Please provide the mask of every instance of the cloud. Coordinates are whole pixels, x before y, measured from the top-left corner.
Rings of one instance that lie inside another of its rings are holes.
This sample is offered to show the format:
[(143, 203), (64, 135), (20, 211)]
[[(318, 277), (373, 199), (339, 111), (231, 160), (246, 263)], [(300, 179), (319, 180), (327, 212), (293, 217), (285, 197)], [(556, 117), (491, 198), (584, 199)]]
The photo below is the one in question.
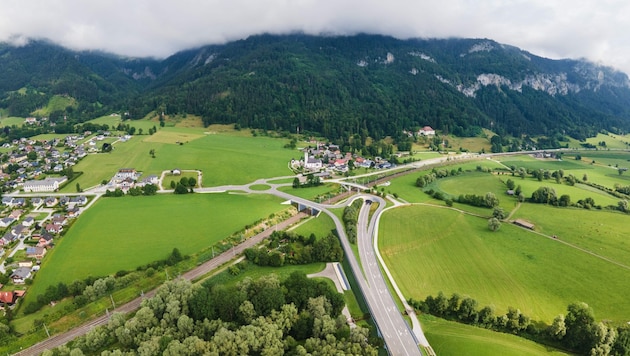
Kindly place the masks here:
[(131, 56), (148, 56), (165, 57), (179, 50), (211, 43), (223, 43), (263, 32), (282, 33), (301, 31), (312, 34), (329, 33), (335, 34), (378, 33), (402, 38), (419, 37), (432, 38), (463, 37), (488, 38), (519, 47), (532, 53), (553, 58), (583, 58), (613, 66), (630, 74), (630, 42), (625, 34), (630, 33), (630, 22), (623, 17), (630, 12), (630, 2), (611, 0), (578, 2), (565, 0), (443, 0), (439, 2), (396, 0), (211, 0), (136, 0), (132, 1), (114, 0), (33, 0), (27, 1), (7, 0), (0, 3), (0, 40), (9, 41), (21, 40), (25, 37), (48, 38), (62, 45), (75, 49), (98, 49)]

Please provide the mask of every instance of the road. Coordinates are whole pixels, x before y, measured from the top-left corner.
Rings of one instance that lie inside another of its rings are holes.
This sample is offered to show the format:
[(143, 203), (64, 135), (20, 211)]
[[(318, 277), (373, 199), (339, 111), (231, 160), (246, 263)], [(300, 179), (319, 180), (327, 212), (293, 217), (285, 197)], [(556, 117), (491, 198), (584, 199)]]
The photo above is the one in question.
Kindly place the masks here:
[[(372, 241), (376, 219), (369, 220), (371, 204), (364, 203), (359, 213), (357, 228), (357, 242), (365, 279), (367, 286), (363, 291), (367, 303), (370, 307), (373, 318), (376, 322), (390, 354), (395, 355), (422, 355), (418, 346), (418, 342), (413, 332), (409, 327), (399, 310), (390, 292), (381, 272)], [(378, 216), (385, 207), (385, 201), (378, 197), (368, 197), (365, 201), (372, 201), (379, 204), (374, 216)]]
[[(345, 233), (345, 228), (337, 216), (328, 209), (334, 207), (339, 207), (339, 205), (320, 204), (279, 191), (273, 186), (271, 190), (260, 192), (275, 195), (284, 199), (293, 201), (318, 210), (330, 216), (336, 227), (347, 260), (355, 276), (360, 289), (365, 298), (373, 320), (376, 324), (388, 350), (391, 355), (422, 355), (415, 336), (405, 321), (388, 289), (382, 275), (373, 249), (374, 245), (370, 243), (369, 231), (374, 232), (375, 220), (368, 231), (368, 224), (367, 213), (362, 209), (358, 227), (359, 234), (358, 239), (366, 243), (359, 246), (364, 248), (364, 252), (360, 254), (363, 266), (369, 265), (364, 274), (355, 256)], [(379, 210), (385, 209), (385, 201), (378, 197), (367, 195), (361, 197), (379, 202)], [(351, 202), (347, 201), (343, 206), (348, 206)]]

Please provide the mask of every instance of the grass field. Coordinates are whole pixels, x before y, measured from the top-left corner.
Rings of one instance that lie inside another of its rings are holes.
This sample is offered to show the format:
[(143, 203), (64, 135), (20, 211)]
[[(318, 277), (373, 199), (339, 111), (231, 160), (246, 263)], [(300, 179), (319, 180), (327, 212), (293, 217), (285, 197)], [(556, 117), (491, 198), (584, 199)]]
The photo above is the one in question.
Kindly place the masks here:
[(444, 356), (457, 356), (461, 355), (474, 356), (500, 355), (505, 356), (548, 355), (566, 355), (568, 354), (536, 343), (523, 338), (508, 334), (500, 333), (485, 329), (445, 320), (428, 315), (421, 315), (420, 320), (426, 337), (437, 355)]
[(0, 126), (4, 127), (5, 126), (12, 126), (14, 125), (19, 127), (23, 125), (24, 123), (25, 118), (19, 117), (5, 117), (0, 120)]
[(320, 214), (316, 217), (312, 217), (292, 230), (296, 233), (308, 237), (312, 232), (318, 239), (326, 236), (335, 230), (335, 225), (332, 219), (326, 214)]
[[(180, 169), (200, 169), (204, 172), (203, 186), (213, 186), (229, 184), (243, 184), (251, 182), (262, 177), (272, 177), (292, 174), (287, 165), (291, 158), (299, 156), (299, 152), (283, 148), (286, 140), (263, 137), (253, 137), (233, 136), (229, 134), (203, 134), (204, 130), (173, 127), (160, 129), (155, 135), (134, 136), (130, 141), (115, 143), (113, 152), (91, 155), (86, 157), (73, 168), (84, 173), (77, 181), (81, 186), (86, 188), (99, 184), (105, 179), (109, 180), (119, 168), (130, 167), (142, 172), (146, 175), (154, 174), (159, 175), (163, 170)], [(169, 142), (179, 135), (186, 135), (192, 139), (182, 145)], [(150, 149), (155, 149), (156, 158), (152, 158), (149, 154)]]
[(69, 96), (57, 95), (52, 96), (46, 106), (31, 113), (33, 115), (38, 117), (47, 116), (52, 112), (57, 111), (65, 111), (69, 107), (77, 108), (78, 104), (77, 100)]
[(28, 295), (36, 296), (44, 291), (47, 286), (59, 282), (70, 282), (90, 276), (105, 276), (121, 270), (129, 270), (156, 260), (166, 258), (175, 246), (184, 254), (190, 254), (219, 241), (255, 221), (285, 208), (276, 197), (262, 195), (203, 194), (183, 195), (185, 196), (163, 195), (145, 197), (103, 198), (81, 216), (45, 259), (41, 269)]
[(630, 290), (627, 280), (630, 276), (630, 271), (567, 246), (559, 242), (504, 223), (500, 230), (494, 233), (488, 230), (486, 220), (469, 216), (448, 209), (423, 206), (409, 206), (390, 210), (385, 213), (380, 225), (379, 247), (387, 265), (405, 296), (421, 299), (442, 291), (447, 295), (457, 293), (475, 298), (481, 306), (492, 305), (499, 312), (505, 312), (509, 306), (516, 307), (534, 319), (549, 323), (557, 314), (564, 313), (568, 304), (577, 301), (583, 301), (592, 306), (598, 319), (607, 319), (619, 324), (630, 320), (630, 305), (625, 301)]

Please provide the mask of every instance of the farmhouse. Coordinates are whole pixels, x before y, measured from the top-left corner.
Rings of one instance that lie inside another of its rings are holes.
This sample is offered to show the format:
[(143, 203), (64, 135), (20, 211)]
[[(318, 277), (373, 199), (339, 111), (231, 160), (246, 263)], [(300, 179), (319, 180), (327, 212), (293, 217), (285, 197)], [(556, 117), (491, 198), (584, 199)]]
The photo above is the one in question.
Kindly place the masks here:
[(518, 219), (514, 221), (514, 224), (518, 226), (532, 230), (534, 230), (535, 225), (531, 223), (521, 219)]
[(24, 181), (23, 188), (25, 192), (51, 192), (55, 191), (59, 188), (61, 184), (67, 181), (67, 177), (64, 176), (59, 178), (48, 178), (41, 180), (34, 180)]
[(418, 135), (427, 136), (434, 136), (435, 134), (435, 130), (429, 126), (424, 126), (423, 128), (418, 131)]

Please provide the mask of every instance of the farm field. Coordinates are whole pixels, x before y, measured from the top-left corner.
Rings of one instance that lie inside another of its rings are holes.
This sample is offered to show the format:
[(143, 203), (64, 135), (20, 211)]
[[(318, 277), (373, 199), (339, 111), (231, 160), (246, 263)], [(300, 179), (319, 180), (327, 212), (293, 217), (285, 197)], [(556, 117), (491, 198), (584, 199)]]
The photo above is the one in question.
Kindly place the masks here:
[(409, 206), (389, 210), (383, 216), (379, 230), (379, 247), (385, 261), (405, 296), (419, 300), (442, 291), (447, 295), (454, 293), (475, 298), (481, 306), (492, 305), (499, 312), (505, 312), (509, 306), (518, 308), (532, 319), (550, 323), (555, 316), (565, 312), (567, 304), (577, 301), (584, 301), (593, 308), (597, 319), (606, 319), (618, 324), (630, 321), (630, 305), (624, 302), (630, 290), (627, 280), (630, 276), (630, 270), (618, 266), (567, 246), (557, 241), (505, 223), (498, 231), (493, 233), (488, 230), (486, 219), (477, 218), (445, 208), (425, 206)]
[(481, 356), (492, 355), (516, 356), (537, 355), (567, 355), (567, 353), (544, 346), (523, 338), (508, 334), (500, 333), (485, 329), (445, 320), (428, 315), (420, 315), (419, 318), (426, 336), (436, 354), (442, 356), (477, 355)]
[(492, 192), (499, 198), (501, 207), (508, 211), (512, 209), (517, 201), (515, 197), (511, 197), (505, 194), (507, 189), (505, 185), (501, 180), (506, 181), (511, 178), (517, 186), (521, 186), (524, 197), (529, 198), (535, 190), (543, 186), (549, 187), (554, 189), (558, 197), (567, 193), (571, 198), (572, 203), (588, 197), (593, 198), (597, 205), (607, 206), (608, 205), (617, 205), (618, 199), (608, 194), (585, 185), (579, 184), (572, 186), (562, 183), (556, 183), (555, 180), (546, 180), (540, 181), (528, 177), (523, 179), (509, 175), (497, 175), (485, 173), (470, 173), (464, 175), (439, 179), (433, 184), (442, 191), (456, 198), (461, 194), (484, 194), (487, 192)]
[(512, 219), (522, 218), (535, 224), (535, 229), (547, 235), (557, 235), (560, 239), (618, 262), (630, 266), (630, 246), (627, 242), (628, 216), (619, 212), (590, 210), (571, 208), (558, 208), (549, 206), (532, 204), (524, 204), (513, 214)]
[[(287, 165), (291, 158), (299, 156), (298, 152), (283, 148), (287, 140), (264, 137), (253, 137), (233, 136), (229, 134), (212, 134), (204, 135), (202, 129), (162, 128), (152, 136), (145, 135), (135, 136), (130, 141), (115, 143), (113, 152), (89, 155), (75, 166), (73, 170), (85, 173), (75, 181), (85, 188), (100, 184), (103, 179), (109, 180), (119, 168), (134, 168), (146, 175), (154, 174), (159, 176), (163, 170), (180, 169), (200, 169), (204, 172), (203, 186), (215, 186), (229, 184), (243, 184), (251, 182), (262, 177), (272, 177), (292, 174)], [(176, 144), (176, 137), (188, 137), (188, 142), (182, 145)], [(152, 158), (148, 152), (154, 148), (156, 158)]]
[(182, 195), (184, 196), (164, 195), (145, 197), (103, 198), (81, 216), (46, 258), (29, 294), (35, 296), (44, 291), (48, 285), (64, 282), (70, 282), (90, 276), (105, 276), (121, 270), (129, 270), (153, 261), (166, 258), (175, 246), (185, 255), (196, 252), (217, 242), (259, 219), (286, 208), (281, 204), (279, 199), (264, 195), (208, 194)]

